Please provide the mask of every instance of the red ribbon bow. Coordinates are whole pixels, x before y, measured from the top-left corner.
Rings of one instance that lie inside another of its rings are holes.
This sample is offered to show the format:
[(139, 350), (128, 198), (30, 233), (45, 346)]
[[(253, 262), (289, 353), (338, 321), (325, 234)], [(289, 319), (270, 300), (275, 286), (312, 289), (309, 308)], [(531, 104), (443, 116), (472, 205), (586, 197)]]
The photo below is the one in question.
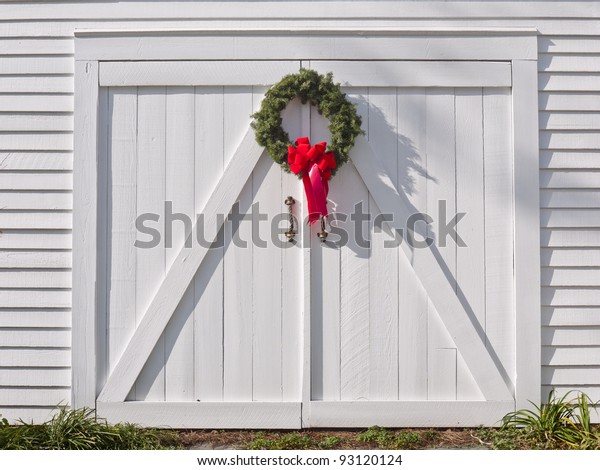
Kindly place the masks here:
[(326, 142), (321, 142), (311, 147), (308, 137), (303, 137), (296, 139), (295, 146), (288, 146), (288, 161), (291, 171), (297, 175), (301, 173), (308, 205), (309, 219), (309, 224), (319, 220), (320, 216), (327, 217), (328, 213), (326, 204), (326, 200), (328, 192), (328, 182), (331, 177), (331, 170), (335, 168), (336, 164), (333, 152), (326, 152)]

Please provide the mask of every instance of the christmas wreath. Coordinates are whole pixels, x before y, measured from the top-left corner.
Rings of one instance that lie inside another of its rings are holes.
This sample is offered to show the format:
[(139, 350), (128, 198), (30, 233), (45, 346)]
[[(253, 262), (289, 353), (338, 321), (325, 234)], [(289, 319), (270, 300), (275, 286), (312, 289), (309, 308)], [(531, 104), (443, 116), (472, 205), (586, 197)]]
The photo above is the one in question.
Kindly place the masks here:
[[(355, 105), (348, 101), (339, 84), (334, 83), (331, 73), (322, 75), (312, 70), (301, 69), (299, 73), (286, 75), (266, 92), (259, 111), (252, 115), (253, 121), (251, 125), (255, 132), (257, 142), (266, 149), (273, 160), (287, 172), (292, 172), (302, 178), (307, 198), (310, 223), (327, 216), (326, 200), (329, 180), (343, 164), (347, 162), (356, 137), (363, 133), (361, 126), (361, 119), (356, 110)], [(323, 142), (311, 146), (308, 137), (302, 137), (292, 143), (287, 132), (283, 129), (281, 113), (296, 96), (303, 103), (309, 103), (317, 108), (318, 112), (328, 119), (331, 141), (329, 145)]]

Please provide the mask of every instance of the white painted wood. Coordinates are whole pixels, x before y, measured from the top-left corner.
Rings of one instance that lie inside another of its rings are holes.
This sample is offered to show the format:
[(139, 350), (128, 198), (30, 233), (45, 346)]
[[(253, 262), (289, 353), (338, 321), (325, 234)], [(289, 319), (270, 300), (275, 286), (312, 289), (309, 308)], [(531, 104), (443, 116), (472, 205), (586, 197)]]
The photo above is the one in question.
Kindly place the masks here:
[(600, 296), (597, 290), (592, 288), (577, 288), (579, 289), (560, 287), (546, 287), (542, 293), (542, 305), (547, 306), (588, 306), (600, 304)]
[[(455, 102), (454, 89), (449, 88), (428, 89), (425, 106), (425, 121), (427, 136), (427, 156), (426, 213), (433, 218), (439, 218), (440, 201), (446, 204), (446, 214), (454, 214), (456, 210), (456, 147)], [(454, 343), (430, 298), (427, 309), (427, 337), (427, 362), (428, 398), (432, 400), (449, 399), (456, 399), (457, 361)], [(449, 273), (449, 281), (453, 291), (457, 292), (456, 271), (456, 247), (452, 240), (442, 240), (430, 225), (427, 229), (427, 236), (431, 238), (440, 256), (439, 261), (440, 266)]]
[[(28, 423), (35, 423), (39, 424), (49, 421), (57, 412), (56, 405), (60, 403), (63, 407), (68, 401), (69, 390), (63, 390), (63, 395), (57, 395), (60, 399), (55, 403), (53, 403), (52, 408), (44, 407), (26, 406), (28, 405), (7, 408), (3, 408), (3, 418), (6, 418), (10, 424), (18, 425), (23, 418)], [(11, 389), (9, 396), (17, 396), (22, 391), (18, 390), (15, 391)], [(34, 396), (40, 396), (39, 394)]]
[(62, 75), (74, 73), (74, 62), (72, 57), (45, 57), (11, 56), (2, 56), (0, 59), (0, 68), (2, 75), (29, 74), (60, 74)]
[(19, 347), (30, 347), (33, 343), (39, 348), (71, 348), (71, 333), (70, 329), (48, 329), (36, 328), (24, 329), (0, 329), (0, 343), (6, 348)]
[[(165, 124), (166, 128), (165, 143), (165, 201), (170, 201), (174, 213), (188, 215), (190, 223), (190, 227), (186, 228), (183, 222), (177, 220), (173, 224), (172, 247), (165, 246), (166, 266), (167, 272), (189, 235), (185, 230), (191, 230), (191, 224), (194, 219), (195, 203), (195, 96), (193, 87), (168, 87), (166, 91)], [(165, 330), (164, 337), (165, 346), (164, 359), (164, 375), (165, 401), (194, 401), (194, 327), (193, 322), (194, 300), (194, 287), (192, 282), (180, 302)]]
[(108, 115), (113, 117), (108, 123), (107, 140), (107, 218), (111, 224), (106, 226), (107, 246), (107, 287), (106, 300), (108, 333), (105, 347), (106, 373), (110, 373), (116, 365), (124, 350), (136, 324), (136, 254), (134, 246), (136, 236), (134, 222), (136, 212), (137, 150), (137, 129), (138, 107), (136, 88), (109, 89), (108, 98)]
[[(310, 229), (311, 246), (310, 270), (311, 354), (311, 398), (315, 400), (340, 400), (341, 386), (341, 256), (341, 247), (332, 241), (320, 243), (317, 233), (321, 229), (316, 222)], [(311, 106), (310, 111), (310, 138), (312, 143), (330, 140), (327, 120)], [(332, 183), (328, 197), (328, 208), (332, 213), (338, 212), (337, 205), (342, 199), (343, 187)], [(332, 232), (335, 226), (342, 229), (349, 226), (340, 220), (335, 220), (330, 216), (330, 225)], [(307, 229), (304, 236), (309, 235)]]
[[(21, 388), (0, 388), (0, 403), (19, 407), (30, 406), (39, 406), (54, 407), (60, 404), (65, 405), (69, 402), (69, 388), (54, 389), (42, 388), (31, 388), (27, 389)], [(10, 408), (3, 408), (3, 417), (9, 418), (12, 415), (15, 419), (23, 418), (27, 423), (30, 420), (23, 417), (31, 417), (31, 411), (25, 414), (20, 410), (13, 410)], [(51, 410), (40, 409), (40, 412), (49, 415)], [(7, 416), (6, 412), (11, 413)]]
[(73, 162), (72, 153), (62, 152), (0, 152), (0, 169), (4, 171), (17, 170), (47, 170), (51, 171), (56, 170), (72, 170)]
[[(72, 77), (67, 75), (63, 76), (47, 76), (0, 76), (0, 92), (5, 93), (54, 93), (71, 94), (74, 90), (74, 82)], [(36, 130), (34, 128), (29, 130)], [(72, 124), (69, 126), (72, 128)], [(62, 128), (57, 130), (63, 130)]]
[(244, 61), (244, 73), (240, 73), (240, 61), (181, 61), (175, 62), (155, 61), (133, 62), (101, 62), (99, 70), (99, 78), (100, 86), (142, 86), (159, 85), (182, 86), (215, 86), (270, 85), (280, 80), (282, 76), (297, 71), (298, 67), (298, 61), (278, 61)]
[(544, 209), (549, 208), (596, 208), (600, 207), (600, 194), (595, 190), (582, 190), (578, 191), (560, 190), (542, 190), (540, 193), (540, 207)]
[(585, 132), (579, 132), (541, 131), (540, 134), (540, 149), (561, 149), (566, 150), (570, 149), (585, 150), (595, 150), (600, 144), (600, 132), (587, 131)]
[(7, 290), (0, 290), (0, 305), (6, 308), (67, 308), (71, 307), (71, 294), (70, 290), (39, 290), (27, 289)]
[[(514, 352), (515, 347), (514, 330), (516, 321), (515, 315), (506, 314), (514, 311), (514, 252), (513, 237), (514, 233), (513, 208), (513, 158), (511, 122), (511, 95), (504, 90), (500, 91), (484, 90), (483, 99), (484, 162), (485, 225), (486, 235), (485, 256), (486, 348), (501, 361), (506, 383), (514, 390), (515, 357)], [(533, 219), (533, 227), (537, 225)]]
[(541, 229), (541, 247), (583, 247), (600, 247), (600, 230), (594, 229)]
[[(381, 227), (375, 227), (375, 217), (381, 213), (373, 198), (369, 196), (368, 205), (372, 219), (369, 224), (369, 235), (371, 242), (371, 249), (369, 259), (369, 372), (370, 376), (369, 393), (369, 400), (398, 400), (399, 366), (398, 318), (399, 312), (398, 284), (399, 280), (398, 268), (398, 249), (387, 248), (384, 244), (391, 239), (387, 225), (385, 233)], [(383, 162), (392, 181), (397, 187), (398, 177), (398, 101), (396, 88), (369, 88), (368, 122), (363, 122), (374, 150), (380, 154), (388, 156)]]
[(596, 93), (578, 93), (541, 91), (538, 95), (539, 97), (539, 111), (597, 111), (600, 103), (600, 94)]
[(586, 367), (574, 368), (552, 367), (546, 367), (542, 367), (542, 383), (546, 385), (548, 384), (559, 385), (587, 385), (595, 383), (597, 376), (600, 371), (600, 367)]
[[(74, 181), (73, 188), (79, 196), (73, 207), (73, 224), (76, 230), (73, 240), (73, 251), (76, 257), (73, 267), (73, 298), (65, 302), (65, 307), (73, 307), (73, 368), (71, 402), (74, 407), (93, 407), (95, 403), (96, 373), (96, 333), (95, 328), (96, 306), (96, 247), (97, 227), (96, 222), (97, 202), (96, 198), (97, 192), (96, 161), (97, 142), (96, 138), (98, 102), (97, 62), (76, 62), (77, 78), (75, 86), (77, 106), (82, 110), (74, 132), (75, 148), (80, 158), (74, 168)], [(49, 189), (57, 189), (49, 185)], [(68, 253), (59, 253), (64, 256)], [(63, 177), (69, 178), (70, 174)]]
[(72, 238), (71, 231), (67, 230), (8, 230), (4, 229), (0, 237), (0, 249), (23, 249), (27, 250), (46, 249), (70, 249), (72, 246)]
[(375, 401), (363, 402), (327, 402), (315, 401), (310, 403), (311, 423), (316, 427), (331, 426), (335, 427), (362, 428), (376, 425), (393, 427), (402, 426), (430, 427), (435, 426), (445, 426), (450, 423), (454, 426), (496, 426), (505, 414), (514, 410), (514, 401), (405, 401), (391, 402), (387, 401), (379, 402)]
[(600, 328), (580, 327), (542, 327), (541, 344), (544, 346), (596, 346), (600, 345)]
[[(0, 366), (5, 367), (70, 367), (71, 363), (71, 353), (69, 349), (51, 349), (30, 348), (26, 349), (3, 349), (0, 358)], [(43, 404), (33, 399), (31, 404)], [(7, 399), (6, 404), (14, 404)], [(43, 398), (38, 398), (38, 400), (43, 401)], [(66, 395), (70, 395), (69, 390)], [(25, 396), (30, 394), (21, 394)], [(30, 400), (34, 397), (28, 397)]]
[[(534, 59), (538, 56), (534, 31), (466, 31), (438, 30), (437, 34), (430, 29), (403, 30), (396, 28), (389, 28), (378, 31), (361, 28), (350, 30), (323, 28), (317, 31), (311, 21), (311, 27), (298, 29), (289, 35), (290, 28), (258, 29), (237, 28), (229, 31), (212, 28), (188, 34), (184, 31), (163, 29), (155, 34), (141, 35), (133, 30), (128, 33), (81, 31), (76, 32), (77, 41), (76, 60), (163, 60), (167, 57), (177, 60), (285, 60), (309, 58), (315, 60), (377, 60), (471, 60)], [(243, 37), (238, 41), (234, 41), (231, 36)], [(427, 36), (427, 41), (423, 41), (421, 36)], [(287, 8), (284, 16), (290, 16)], [(366, 54), (367, 50), (378, 52)], [(268, 42), (269, 48), (263, 47)]]
[(71, 210), (73, 206), (71, 193), (63, 192), (2, 192), (0, 195), (0, 207), (4, 210)]
[[(286, 305), (282, 304), (282, 288), (274, 288), (274, 283), (281, 286), (283, 277), (281, 250), (271, 240), (271, 220), (286, 207), (283, 204), (281, 168), (272, 161), (268, 154), (264, 153), (253, 172), (252, 181), (253, 205), (253, 217), (256, 208), (258, 212), (267, 215), (267, 221), (256, 220), (259, 241), (253, 242), (252, 255), (252, 362), (252, 396), (254, 401), (282, 401), (282, 346), (285, 339), (282, 334), (282, 317), (288, 314)], [(258, 110), (266, 89), (254, 86), (252, 96), (254, 110)]]
[(574, 308), (556, 307), (544, 307), (542, 310), (542, 326), (595, 326), (600, 325), (600, 310), (596, 307), (578, 307)]
[[(457, 347), (462, 353), (465, 361), (486, 399), (491, 400), (496, 397), (509, 399), (511, 395), (492, 360), (474, 329), (469, 316), (464, 307), (455, 295), (453, 288), (438, 264), (437, 255), (431, 249), (411, 251), (403, 245), (407, 257), (411, 258), (413, 266), (434, 305), (440, 305), (438, 312)], [(363, 138), (358, 138), (352, 155), (353, 162), (381, 210), (385, 210), (395, 215), (395, 225), (403, 225), (409, 213), (405, 202), (391, 183), (378, 157)]]
[(573, 78), (570, 74), (552, 73), (539, 73), (538, 87), (540, 91), (596, 91), (600, 91), (600, 76), (596, 75), (581, 75), (577, 76), (577, 80), (573, 80)]
[(551, 54), (540, 54), (538, 61), (538, 70), (545, 72), (597, 72), (600, 61), (600, 57), (596, 55), (584, 54), (575, 54), (561, 55), (555, 53)]
[(19, 229), (23, 230), (32, 229), (55, 229), (68, 230), (72, 228), (72, 214), (69, 212), (14, 212), (11, 211), (7, 212), (0, 212), (0, 226), (7, 229), (12, 230)]
[[(225, 249), (223, 265), (224, 273), (223, 292), (224, 318), (223, 322), (224, 336), (224, 358), (223, 397), (224, 401), (252, 401), (253, 397), (253, 303), (252, 281), (245, 276), (240, 276), (240, 273), (252, 273), (253, 259), (252, 227), (250, 221), (246, 220), (239, 223), (236, 235), (232, 223), (225, 224)], [(244, 145), (244, 132), (248, 127), (253, 107), (252, 87), (227, 87), (224, 92), (224, 163), (231, 165), (234, 159), (234, 153)], [(244, 183), (232, 198), (232, 202), (239, 201), (239, 214), (251, 214), (253, 179), (250, 172), (255, 168), (250, 168), (244, 174), (240, 174), (236, 179), (243, 179)], [(247, 245), (244, 247), (240, 242), (237, 247), (233, 240), (234, 236)], [(246, 139), (253, 139), (253, 131), (249, 130)], [(224, 212), (228, 213), (231, 203)], [(242, 172), (241, 168), (233, 171)]]
[(541, 267), (596, 267), (600, 266), (600, 250), (596, 249), (559, 249), (543, 248), (541, 251)]
[(563, 189), (574, 189), (572, 188), (584, 189), (588, 188), (593, 189), (598, 188), (598, 178), (596, 173), (587, 171), (565, 170), (566, 171), (554, 170), (540, 170), (540, 187), (544, 189)]
[(600, 215), (598, 209), (594, 208), (595, 209), (541, 209), (540, 212), (541, 226), (547, 228), (570, 228), (581, 227), (585, 228), (590, 227), (597, 227), (600, 221), (597, 217)]
[[(427, 376), (422, 371), (427, 370), (428, 333), (427, 294), (422, 284), (415, 275), (411, 263), (411, 257), (406, 257), (400, 248), (397, 254), (399, 258), (399, 281), (398, 290), (399, 296), (398, 327), (399, 400), (427, 400)], [(426, 93), (418, 89), (398, 89), (397, 93), (398, 111), (398, 191), (403, 190), (412, 212), (427, 212), (427, 162)], [(390, 226), (393, 230), (399, 227)], [(407, 243), (405, 238), (401, 243)]]
[(45, 368), (37, 369), (20, 369), (10, 368), (8, 369), (0, 369), (0, 382), (4, 386), (24, 386), (33, 387), (37, 386), (58, 387), (69, 387), (71, 383), (71, 372), (70, 368), (53, 368), (49, 369)]
[(13, 173), (9, 172), (0, 172), (0, 187), (4, 190), (60, 190), (65, 191), (73, 189), (73, 175), (69, 172), (17, 172)]
[(64, 251), (2, 251), (0, 254), (0, 268), (70, 268), (72, 264), (72, 256), (70, 252)]
[(71, 317), (70, 310), (66, 309), (62, 310), (46, 309), (44, 310), (2, 310), (0, 313), (0, 327), (5, 328), (21, 328), (34, 327), (67, 328), (71, 327)]
[[(4, 114), (0, 115), (0, 128), (3, 132), (12, 131), (30, 132), (35, 131), (73, 131), (73, 118), (71, 114), (48, 115), (48, 114), (32, 114)], [(21, 91), (14, 86), (7, 86), (7, 82), (0, 79), (0, 91), (17, 92), (31, 92), (36, 91), (34, 85), (26, 80), (26, 77), (18, 77), (19, 83), (22, 88)], [(40, 78), (41, 83), (50, 86), (54, 83), (48, 79), (49, 77)], [(68, 80), (72, 87), (72, 78), (60, 78), (63, 80)]]
[(600, 129), (600, 113), (594, 112), (589, 112), (585, 113), (581, 112), (568, 113), (550, 112), (540, 112), (539, 116), (540, 124), (540, 129), (547, 130), (596, 130)]
[(515, 388), (516, 408), (521, 409), (525, 407), (531, 408), (531, 402), (536, 403), (540, 397), (539, 369), (541, 364), (540, 355), (540, 309), (539, 305), (540, 291), (540, 253), (538, 249), (540, 242), (539, 230), (532, 228), (538, 224), (539, 188), (530, 183), (539, 179), (539, 170), (538, 143), (534, 137), (538, 124), (537, 118), (538, 98), (534, 91), (537, 80), (534, 63), (523, 61), (513, 61), (513, 88), (512, 92), (513, 124), (513, 159), (514, 163), (513, 184), (515, 206), (514, 211), (514, 250), (515, 352)]
[(600, 281), (600, 274), (599, 270), (592, 268), (562, 269), (564, 268), (542, 268), (541, 279), (542, 286), (562, 287), (569, 286), (587, 286), (592, 287), (597, 285)]
[(26, 132), (20, 133), (13, 132), (9, 133), (0, 133), (0, 148), (14, 150), (71, 150), (73, 146), (71, 133), (42, 133)]
[[(166, 182), (165, 178), (166, 168), (165, 158), (166, 144), (166, 91), (164, 87), (138, 87), (137, 92), (137, 152), (136, 217), (148, 213), (157, 214), (160, 220), (164, 220), (165, 188)], [(141, 322), (154, 294), (163, 280), (166, 272), (165, 259), (165, 236), (164, 230), (161, 239), (153, 248), (136, 248), (135, 253), (136, 264), (135, 317), (137, 326)], [(165, 341), (164, 334), (161, 334), (135, 383), (135, 396), (136, 400), (157, 401), (165, 401)]]
[(17, 52), (21, 55), (65, 55), (74, 53), (74, 44), (72, 38), (8, 38), (4, 37), (0, 46), (0, 55), (13, 55)]
[(540, 169), (575, 169), (579, 168), (590, 169), (596, 169), (600, 168), (600, 163), (599, 154), (595, 152), (576, 150), (563, 151), (551, 150), (540, 150)]
[[(210, 249), (203, 264), (194, 277), (194, 334), (195, 350), (194, 399), (201, 401), (221, 401), (223, 397), (223, 356), (224, 352), (223, 311), (223, 255), (224, 251), (222, 247)], [(195, 174), (195, 213), (199, 215), (209, 199), (214, 187), (222, 175), (224, 166), (223, 141), (224, 126), (223, 111), (224, 104), (223, 87), (197, 87), (195, 91), (195, 158), (194, 162)]]
[(361, 87), (368, 86), (377, 87), (511, 87), (511, 65), (507, 62), (476, 62), (462, 61), (458, 62), (444, 61), (370, 61), (311, 61), (311, 68), (321, 73), (331, 72), (344, 86)]
[(538, 39), (539, 52), (554, 53), (580, 53), (583, 51), (590, 53), (595, 53), (600, 52), (600, 48), (595, 38), (579, 34), (579, 35), (570, 37), (552, 36), (543, 36)]
[[(340, 397), (343, 401), (368, 399), (370, 391), (370, 366), (369, 297), (369, 258), (372, 251), (364, 244), (369, 235), (369, 225), (367, 221), (354, 221), (350, 218), (345, 225), (348, 232), (348, 243), (340, 248)], [(337, 173), (335, 183), (341, 188), (335, 201), (337, 212), (351, 216), (357, 203), (363, 202), (362, 212), (369, 212), (369, 193), (353, 164), (348, 164)], [(356, 106), (358, 112), (363, 118), (363, 126), (369, 129), (368, 89), (353, 87), (348, 97)], [(325, 264), (324, 274), (328, 276), (328, 268)]]
[(106, 419), (110, 422), (119, 422), (124, 421), (152, 427), (167, 426), (178, 429), (199, 428), (238, 429), (242, 428), (263, 429), (297, 429), (301, 428), (300, 417), (300, 403), (289, 402), (281, 403), (256, 402), (250, 403), (164, 403), (142, 402), (98, 402), (97, 411), (99, 416)]
[(22, 270), (11, 270), (0, 271), (0, 288), (70, 288), (72, 279), (71, 271), (66, 270), (48, 270), (44, 271)]
[[(130, 389), (142, 368), (146, 359), (158, 340), (177, 304), (205, 256), (207, 249), (196, 244), (191, 250), (184, 250), (179, 254), (167, 276), (161, 285), (123, 355), (99, 397), (100, 401), (106, 401), (118, 399), (123, 400)], [(207, 226), (219, 227), (220, 223), (216, 219), (216, 214), (222, 213), (232, 205), (243, 185), (245, 177), (254, 166), (263, 150), (255, 142), (252, 133), (248, 132), (227, 167), (222, 178), (215, 189), (205, 208)]]
[(0, 96), (0, 112), (73, 112), (74, 108), (74, 99), (72, 95), (54, 94), (41, 95), (31, 94), (6, 94)]
[[(580, 348), (558, 347), (544, 347), (542, 350), (542, 365), (547, 366), (579, 366), (600, 365), (600, 347)], [(558, 384), (558, 381), (550, 379), (547, 383)], [(577, 382), (568, 382), (568, 384), (574, 384)], [(589, 383), (595, 383), (594, 379)]]

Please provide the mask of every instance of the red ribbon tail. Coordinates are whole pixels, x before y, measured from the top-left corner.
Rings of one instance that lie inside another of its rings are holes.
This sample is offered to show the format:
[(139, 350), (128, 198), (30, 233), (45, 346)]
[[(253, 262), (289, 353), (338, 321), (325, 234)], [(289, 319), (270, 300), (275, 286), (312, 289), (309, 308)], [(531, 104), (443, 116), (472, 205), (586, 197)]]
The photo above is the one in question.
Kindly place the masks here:
[(328, 184), (322, 180), (321, 173), (317, 165), (313, 164), (308, 174), (304, 173), (303, 180), (308, 205), (309, 223), (311, 224), (319, 220), (321, 216), (326, 217), (328, 216), (326, 201), (328, 190)]

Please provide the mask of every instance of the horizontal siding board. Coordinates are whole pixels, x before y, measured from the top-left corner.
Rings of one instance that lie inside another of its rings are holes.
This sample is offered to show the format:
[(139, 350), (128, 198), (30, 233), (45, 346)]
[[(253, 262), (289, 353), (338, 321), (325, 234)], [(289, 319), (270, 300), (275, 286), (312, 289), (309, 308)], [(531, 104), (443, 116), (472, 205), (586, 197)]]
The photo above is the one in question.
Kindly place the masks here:
[(544, 366), (542, 369), (542, 385), (593, 385), (597, 383), (600, 375), (600, 367), (586, 366), (588, 367), (556, 367)]
[(0, 210), (71, 210), (73, 203), (73, 195), (69, 192), (28, 192), (16, 191), (6, 192), (0, 191)]
[(71, 231), (65, 230), (42, 230), (38, 229), (32, 230), (12, 230), (2, 229), (0, 236), (0, 250), (13, 249), (25, 250), (48, 249), (56, 249), (63, 250), (70, 249), (72, 245), (72, 238)]
[(539, 112), (539, 117), (540, 129), (545, 130), (600, 130), (600, 112), (544, 112)]
[(545, 189), (559, 188), (572, 189), (578, 188), (585, 189), (587, 188), (596, 189), (600, 188), (600, 171), (550, 170), (540, 170), (540, 188)]
[(25, 132), (14, 133), (4, 132), (0, 132), (0, 149), (9, 150), (55, 150), (68, 151), (73, 149), (73, 136), (71, 132), (63, 133), (47, 133)]
[(573, 269), (557, 268), (542, 268), (541, 277), (542, 286), (559, 287), (575, 286), (586, 287), (600, 286), (600, 270), (595, 268), (577, 268)]
[(0, 55), (17, 55), (21, 56), (30, 55), (67, 55), (74, 54), (74, 42), (72, 38), (8, 38), (4, 37), (0, 42)]
[(570, 73), (556, 73), (558, 72), (547, 73), (543, 72), (538, 74), (538, 86), (540, 91), (575, 91), (579, 92), (586, 91), (592, 91), (596, 92), (600, 91), (600, 73), (594, 74), (590, 72), (574, 74)]
[[(600, 208), (600, 190), (593, 189), (595, 190), (541, 190), (540, 197), (541, 208)], [(0, 202), (2, 199), (1, 194), (0, 196)]]
[(585, 54), (577, 54), (571, 53), (567, 55), (562, 55), (555, 53), (549, 54), (545, 53), (539, 54), (538, 65), (538, 70), (545, 72), (598, 72), (600, 69), (600, 54), (596, 55), (592, 55), (587, 50)]
[(52, 387), (69, 387), (71, 384), (71, 368), (44, 368), (40, 369), (22, 368), (0, 368), (0, 387), (5, 386), (22, 386), (33, 387), (37, 386)]
[(539, 111), (598, 111), (600, 108), (600, 93), (564, 92), (539, 92)]
[[(0, 385), (0, 405), (23, 406), (46, 406), (53, 407), (60, 404), (64, 405), (67, 404), (70, 398), (70, 390), (67, 388), (34, 388), (30, 387), (22, 388), (2, 388)], [(22, 417), (26, 422), (30, 419), (35, 419), (33, 414), (22, 414), (23, 411), (14, 410), (2, 408), (2, 416), (9, 419), (11, 414), (17, 419)], [(49, 415), (50, 410), (41, 409), (42, 413), (40, 416)]]
[[(9, 131), (20, 131), (24, 132), (45, 131), (58, 131), (65, 132), (73, 130), (73, 116), (70, 114), (41, 114), (0, 114), (0, 130), (4, 132)], [(0, 77), (0, 93), (2, 90), (2, 80)], [(42, 149), (47, 151), (53, 149)], [(19, 77), (19, 81), (24, 79)], [(44, 78), (39, 80), (46, 80)], [(30, 86), (26, 84), (23, 86)]]
[(0, 56), (0, 75), (29, 74), (74, 74), (74, 61), (72, 56), (49, 57), (37, 56)]
[(71, 268), (72, 256), (70, 252), (62, 251), (53, 252), (41, 251), (37, 252), (33, 251), (0, 251), (0, 268)]
[(592, 150), (600, 148), (600, 132), (589, 131), (585, 132), (565, 131), (540, 131), (540, 149), (555, 149)]
[(600, 366), (600, 347), (580, 347), (576, 348), (570, 347), (542, 347), (542, 365), (547, 366), (580, 366), (589, 365)]
[(542, 267), (595, 267), (600, 266), (600, 249), (565, 249), (543, 248), (541, 251), (541, 255)]
[(14, 289), (0, 289), (0, 304), (5, 308), (71, 308), (71, 290), (54, 290)]
[(547, 150), (540, 150), (540, 169), (600, 169), (600, 151), (591, 151), (571, 150), (567, 151)]
[(0, 343), (4, 347), (12, 347), (67, 348), (71, 346), (71, 331), (68, 329), (56, 329), (38, 328), (32, 329), (0, 328)]
[(583, 248), (588, 247), (600, 247), (600, 229), (541, 229), (541, 246), (557, 248), (564, 247), (569, 248), (579, 247)]
[(43, 152), (13, 152), (0, 151), (0, 171), (34, 170), (57, 171), (61, 171), (72, 170), (73, 166), (73, 156), (72, 152), (51, 152), (47, 151)]
[[(70, 270), (19, 270), (12, 269), (8, 270), (0, 270), (0, 289), (13, 288), (70, 288), (72, 277)], [(62, 326), (70, 326), (68, 325), (59, 325)]]
[(542, 306), (600, 306), (600, 289), (594, 288), (547, 287), (542, 290)]
[(0, 211), (0, 228), (7, 229), (57, 229), (68, 230), (72, 228), (72, 214), (69, 212), (29, 212), (7, 211)]
[(542, 346), (600, 346), (600, 327), (587, 327), (542, 327)]
[(592, 36), (588, 37), (582, 36), (563, 37), (559, 36), (555, 37), (538, 37), (538, 50), (542, 53), (562, 54), (571, 53), (600, 53), (600, 44), (596, 36)]
[(67, 191), (72, 190), (72, 173), (68, 172), (0, 172), (0, 187), (3, 190), (36, 190), (34, 191), (50, 190)]
[(73, 77), (69, 76), (4, 76), (0, 75), (0, 93), (73, 93), (74, 89), (74, 84)]
[(71, 363), (71, 350), (66, 348), (60, 349), (24, 348), (16, 349), (4, 348), (0, 350), (0, 367), (70, 367)]
[[(71, 313), (70, 309), (60, 310), (8, 310), (4, 308), (0, 310), (0, 328), (40, 328), (44, 327), (53, 328), (69, 328), (71, 325)], [(0, 356), (4, 353), (1, 349)]]
[(72, 94), (0, 94), (0, 112), (74, 112), (74, 99)]
[(600, 209), (541, 209), (540, 216), (541, 226), (545, 228), (564, 227), (600, 227)]
[(547, 326), (600, 326), (600, 307), (542, 307), (542, 325)]

